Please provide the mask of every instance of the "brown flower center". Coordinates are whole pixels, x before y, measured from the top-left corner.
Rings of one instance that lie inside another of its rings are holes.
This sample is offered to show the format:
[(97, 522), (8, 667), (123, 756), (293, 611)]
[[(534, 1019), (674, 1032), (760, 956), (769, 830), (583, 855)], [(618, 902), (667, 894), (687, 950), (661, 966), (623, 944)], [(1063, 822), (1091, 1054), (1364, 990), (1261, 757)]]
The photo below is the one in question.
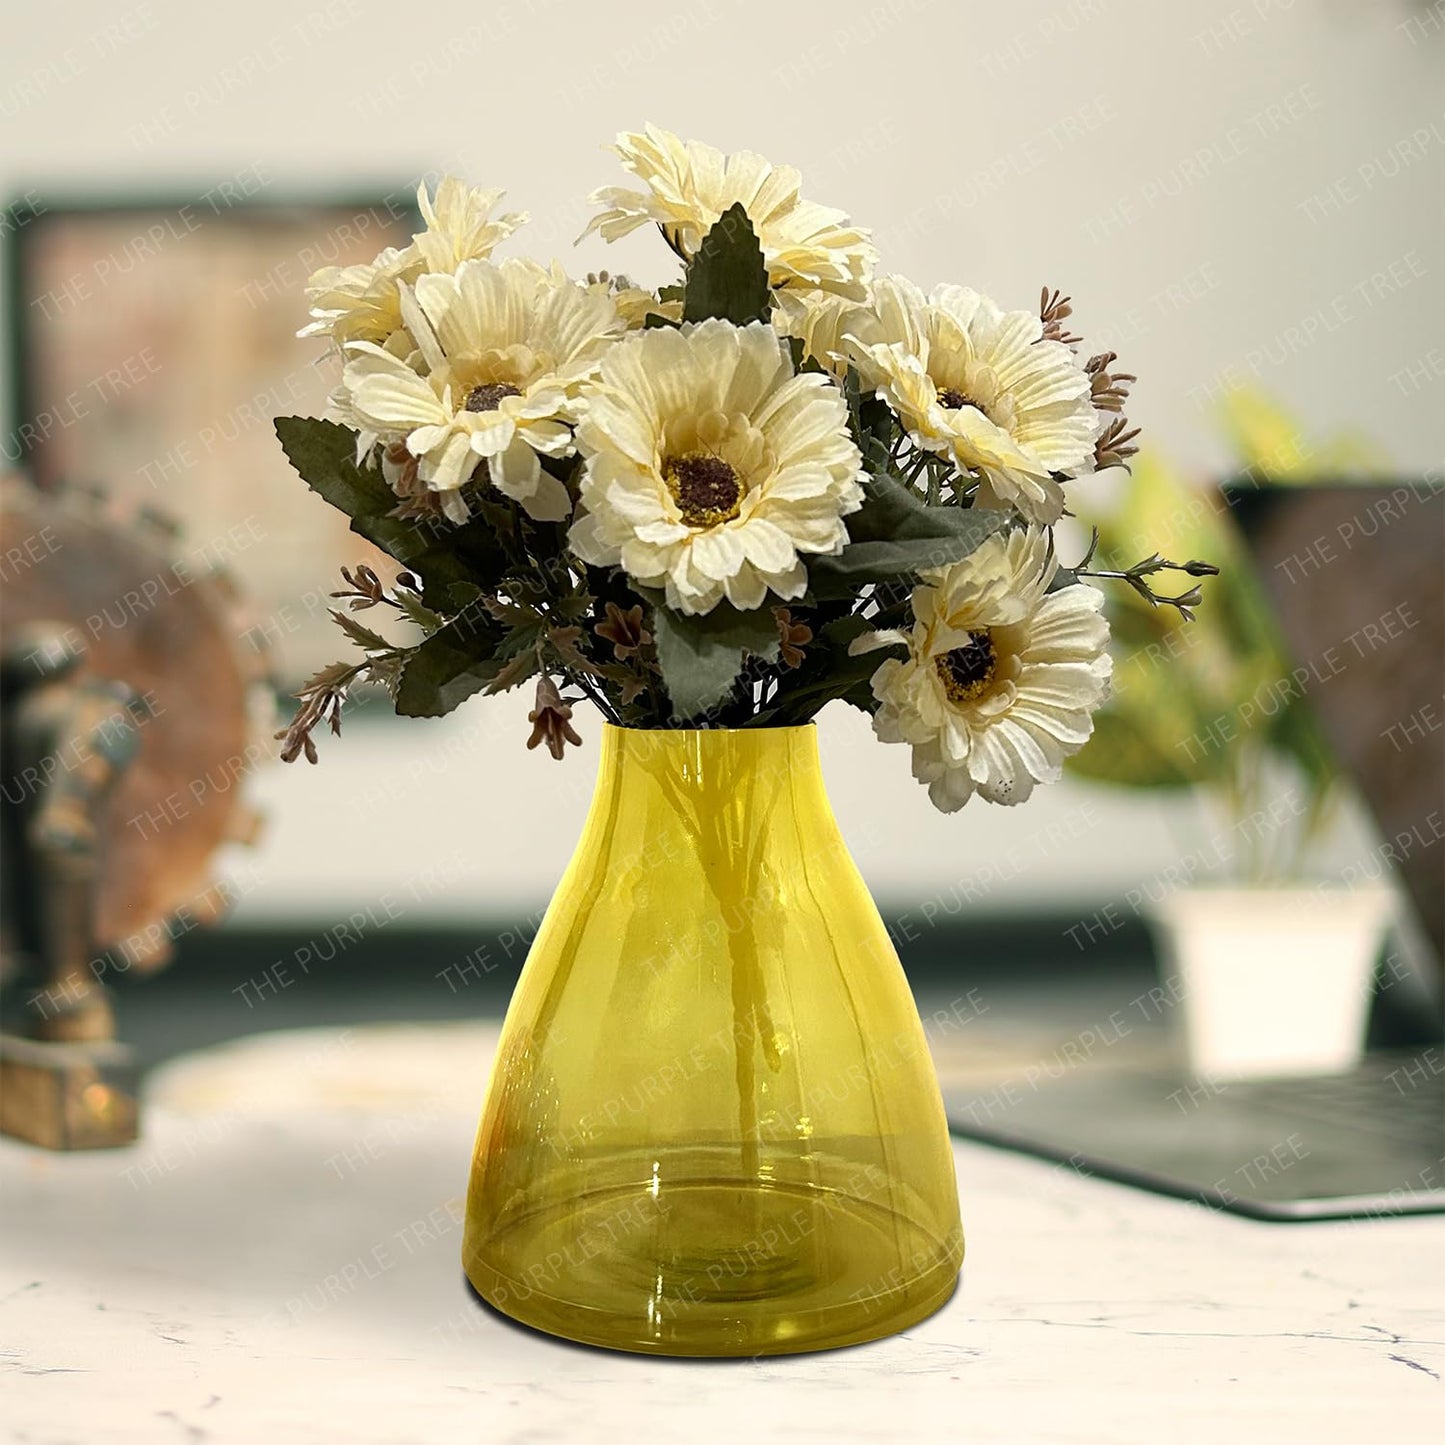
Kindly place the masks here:
[(973, 701), (986, 691), (995, 674), (997, 659), (995, 647), (990, 632), (984, 630), (970, 632), (966, 643), (936, 658), (935, 665), (946, 695), (951, 702), (961, 704)]
[(468, 393), (465, 403), (465, 409), (470, 412), (477, 413), (487, 412), (496, 410), (503, 398), (522, 395), (521, 390), (517, 387), (508, 383), (502, 382), (477, 385)]
[(937, 397), (939, 404), (948, 409), (957, 410), (966, 407), (972, 407), (982, 411), (982, 407), (963, 392), (955, 388), (950, 387), (939, 389)]
[(667, 458), (663, 465), (663, 476), (685, 523), (693, 528), (706, 528), (738, 516), (743, 490), (736, 472), (730, 464), (718, 457), (707, 454), (689, 454)]

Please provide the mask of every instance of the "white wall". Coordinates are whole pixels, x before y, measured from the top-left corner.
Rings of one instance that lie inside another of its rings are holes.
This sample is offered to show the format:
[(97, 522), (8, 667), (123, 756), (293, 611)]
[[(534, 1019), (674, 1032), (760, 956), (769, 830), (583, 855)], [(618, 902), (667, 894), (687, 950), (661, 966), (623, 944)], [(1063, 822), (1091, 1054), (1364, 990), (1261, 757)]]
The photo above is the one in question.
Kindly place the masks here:
[[(1132, 413), (1157, 443), (1200, 468), (1225, 463), (1209, 411), (1222, 377), (1254, 378), (1322, 430), (1351, 424), (1378, 441), (1401, 471), (1436, 469), (1445, 461), (1445, 263), (1441, 203), (1445, 150), (1445, 4), (1332, 0), (1016, 0), (1009, 4), (847, 0), (811, 7), (723, 1), (397, 5), (368, 0), (257, 0), (213, 7), (184, 0), (97, 0), (45, 5), (6, 0), (6, 42), (0, 62), (0, 193), (207, 188), (243, 172), (268, 176), (275, 191), (354, 190), (442, 167), (499, 186), (536, 217), (528, 248), (559, 251), (576, 270), (605, 266), (661, 279), (668, 259), (651, 236), (570, 249), (586, 218), (585, 192), (621, 177), (600, 144), (648, 119), (730, 149), (750, 147), (803, 168), (810, 193), (872, 227), (889, 270), (974, 284), (1009, 303), (1031, 307), (1043, 282), (1072, 290), (1085, 337), (1118, 348), (1140, 377)], [(1025, 850), (1094, 808), (1088, 845), (1060, 848), (1011, 887), (1026, 896), (1096, 897), (1156, 868), (1171, 845), (1160, 811), (1064, 786), (1022, 811), (970, 809), (962, 820), (933, 818), (900, 749), (859, 753), (853, 718), (829, 727), (840, 811), (879, 885), (919, 897), (957, 880), (964, 863), (1014, 842)], [(375, 828), (397, 827), (426, 796), (426, 819), (461, 837), (493, 817), (575, 819), (573, 804), (547, 815), (549, 759), (518, 760), (517, 707), (510, 699), (479, 709), (471, 726), (510, 734), (450, 771), (446, 786), (376, 805)], [(321, 792), (353, 794), (365, 743), (337, 743), (314, 779), (272, 775), (275, 855), (347, 875), (345, 849), (316, 862)], [(552, 835), (489, 863), (477, 848), (470, 889), (541, 897), (566, 850)], [(289, 885), (278, 883), (246, 906), (283, 905)], [(439, 733), (422, 728), (406, 735), (419, 755)]]
[(1073, 291), (1085, 337), (1118, 343), (1141, 377), (1136, 410), (1151, 434), (1188, 459), (1218, 458), (1204, 402), (1223, 372), (1253, 373), (1322, 428), (1345, 419), (1367, 428), (1407, 470), (1441, 463), (1440, 376), (1418, 391), (1393, 378), (1438, 353), (1445, 288), (1441, 204), (1445, 143), (1445, 11), (1406, 0), (1015, 0), (1007, 5), (924, 0), (840, 0), (811, 8), (740, 0), (589, 4), (542, 0), (408, 7), (371, 0), (259, 0), (211, 7), (184, 0), (8, 0), (0, 111), (7, 132), (0, 191), (218, 180), (257, 166), (288, 191), (409, 175), (441, 166), (508, 189), (537, 219), (528, 243), (558, 249), (579, 267), (665, 264), (651, 238), (611, 249), (594, 240), (573, 254), (589, 188), (620, 178), (600, 144), (643, 120), (799, 165), (811, 191), (873, 227), (887, 265), (927, 282), (955, 277), (1027, 306), (1045, 280)]

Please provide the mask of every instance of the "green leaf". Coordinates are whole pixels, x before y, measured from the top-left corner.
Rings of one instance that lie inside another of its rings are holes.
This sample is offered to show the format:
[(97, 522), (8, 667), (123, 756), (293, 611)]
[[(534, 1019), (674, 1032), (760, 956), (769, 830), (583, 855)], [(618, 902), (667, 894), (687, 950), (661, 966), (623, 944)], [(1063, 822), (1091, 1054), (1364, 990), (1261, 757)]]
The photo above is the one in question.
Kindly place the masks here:
[(364, 650), (383, 652), (392, 650), (393, 646), (387, 639), (363, 624), (353, 614), (337, 609), (331, 609), (332, 618), (349, 639)]
[(445, 715), (475, 693), (492, 683), (505, 663), (494, 656), (503, 636), (502, 629), (488, 618), (480, 608), (474, 608), (449, 622), (418, 645), (407, 658), (395, 696), (396, 711), (400, 716), (433, 717)]
[[(1293, 759), (1303, 773), (1313, 799), (1323, 799), (1338, 779), (1340, 771), (1337, 759), (1324, 734), (1308, 697), (1296, 695), (1281, 707), (1268, 736), (1273, 744)], [(1288, 685), (1283, 678), (1279, 681), (1281, 692)]]
[(876, 392), (864, 393), (857, 371), (850, 365), (844, 376), (842, 387), (849, 409), (852, 432), (869, 471), (878, 474), (886, 473), (895, 424), (888, 405), (877, 397)]
[(355, 460), (356, 433), (335, 423), (315, 418), (285, 417), (275, 419), (275, 430), (290, 462), (312, 490), (351, 519), (351, 530), (382, 549), (421, 579), (425, 604), (436, 610), (451, 610), (450, 587), (459, 583), (491, 582), (500, 577), (507, 563), (491, 529), (473, 521), (458, 526), (405, 520), (389, 515), (399, 503), (378, 469), (358, 467)]
[(861, 583), (890, 581), (953, 562), (971, 554), (984, 540), (1010, 526), (1011, 513), (1001, 509), (966, 509), (952, 505), (930, 506), (891, 477), (876, 476), (866, 483), (863, 508), (846, 519), (850, 542), (837, 557), (818, 557), (809, 563), (810, 590), (821, 600), (852, 596)]
[(545, 616), (533, 610), (489, 598), (484, 605), (492, 618), (502, 625), (504, 632), (493, 652), (493, 659), (498, 667), (485, 688), (489, 694), (502, 693), (527, 680), (541, 669), (539, 650), (541, 643), (554, 630)]
[(1073, 775), (1104, 783), (1151, 788), (1185, 788), (1210, 779), (1222, 773), (1221, 754), (1192, 755), (1176, 745), (1189, 737), (1187, 730), (1172, 728), (1167, 720), (1163, 726), (1150, 726), (1150, 719), (1138, 713), (1105, 709), (1095, 713), (1093, 735), (1080, 752), (1066, 759), (1066, 769)]
[(481, 600), (486, 595), (481, 587), (468, 579), (457, 583), (450, 584), (447, 589), (447, 596), (451, 611), (458, 612), (466, 610)]
[(398, 587), (395, 592), (396, 599), (404, 615), (426, 635), (430, 635), (444, 625), (446, 619), (436, 611), (427, 607), (416, 593), (405, 587)]
[(516, 653), (506, 660), (487, 685), (487, 694), (499, 694), (519, 685), (540, 671), (541, 663), (537, 652), (535, 648)]
[(694, 617), (675, 613), (662, 604), (654, 608), (653, 625), (658, 661), (677, 721), (687, 721), (712, 708), (728, 696), (742, 668), (745, 653), (773, 662), (777, 657), (780, 641), (776, 621), (769, 609), (744, 612), (722, 602), (707, 615)]
[(1240, 704), (1250, 698), (1276, 697), (1289, 669), (1269, 606), (1225, 507), (1216, 496), (1198, 492), (1164, 460), (1145, 451), (1136, 460), (1121, 504), (1110, 513), (1082, 516), (1100, 531), (1095, 565), (1121, 570), (1136, 562), (1146, 545), (1170, 557), (1206, 557), (1223, 568), (1223, 574), (1206, 580), (1204, 604), (1189, 623), (1164, 607), (1153, 607), (1122, 584), (1103, 582), (1117, 659), (1111, 699), (1095, 718), (1096, 738), (1067, 764), (1073, 772), (1126, 786), (1160, 787), (1222, 782), (1234, 771), (1243, 749), (1265, 741), (1294, 755), (1314, 786), (1325, 781), (1327, 763), (1288, 707), (1254, 708), (1246, 719)]
[(767, 273), (761, 249), (744, 205), (740, 201), (729, 208), (709, 230), (687, 269), (683, 321), (694, 322), (719, 317), (740, 326), (768, 318), (771, 304)]
[(517, 609), (508, 609), (517, 616), (502, 619), (506, 628), (505, 633), (494, 649), (494, 655), (500, 660), (507, 660), (529, 652), (534, 652), (546, 629), (546, 619), (538, 614)]
[(871, 714), (877, 707), (870, 685), (873, 676), (889, 654), (881, 649), (855, 655), (849, 652), (849, 644), (856, 638), (875, 629), (870, 620), (851, 615), (826, 623), (806, 649), (804, 663), (797, 671), (782, 675), (782, 690), (774, 704), (757, 715), (758, 724), (776, 726), (799, 725), (812, 719), (829, 702), (840, 699)]

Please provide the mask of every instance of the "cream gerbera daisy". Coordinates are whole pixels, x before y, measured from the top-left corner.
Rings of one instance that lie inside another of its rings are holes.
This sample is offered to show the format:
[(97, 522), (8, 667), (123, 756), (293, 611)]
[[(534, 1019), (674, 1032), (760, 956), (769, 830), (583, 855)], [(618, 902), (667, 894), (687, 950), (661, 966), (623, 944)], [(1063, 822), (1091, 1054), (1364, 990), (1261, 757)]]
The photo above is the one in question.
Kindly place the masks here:
[(1029, 311), (1004, 312), (981, 294), (960, 286), (940, 286), (928, 298), (912, 283), (895, 276), (875, 283), (870, 317), (854, 333), (851, 355), (865, 384), (876, 388), (898, 415), (915, 446), (949, 457), (960, 471), (981, 477), (984, 505), (1012, 504), (1030, 521), (1052, 524), (1063, 511), (1063, 492), (1054, 475), (1075, 476), (1091, 471), (1100, 418), (1092, 403), (1090, 379), (1066, 345), (1042, 338), (1042, 321)]
[(1092, 733), (1092, 714), (1106, 698), (1111, 669), (1099, 590), (1079, 583), (1047, 592), (1058, 566), (1046, 531), (1032, 528), (994, 535), (962, 561), (930, 572), (912, 594), (914, 624), (910, 632), (875, 634), (854, 648), (905, 640), (909, 656), (885, 660), (871, 681), (880, 706), (873, 722), (879, 739), (912, 745), (914, 777), (927, 784), (931, 800), (943, 812), (957, 811), (976, 792), (992, 802), (1015, 804), (1027, 800), (1036, 782), (1057, 781), (1064, 758), (1080, 749)]
[(418, 350), (406, 360), (367, 340), (349, 343), (340, 394), (333, 402), (333, 416), (358, 430), (363, 452), (383, 442), (395, 462), (397, 442), (418, 461), (415, 478), (440, 497), (446, 514), (458, 522), (468, 515), (460, 491), (484, 460), (489, 481), (538, 519), (559, 520), (570, 512), (570, 498), (563, 484), (540, 466), (539, 457), (570, 455), (578, 394), (608, 344), (624, 332), (611, 300), (529, 261), (464, 261), (454, 275), (427, 274), (399, 289), (401, 317)]
[(434, 199), (428, 199), (424, 182), (418, 189), (417, 202), (427, 228), (412, 239), (427, 272), (453, 271), (465, 260), (487, 258), (498, 243), (511, 235), (530, 218), (526, 212), (492, 215), (505, 193), (499, 189), (474, 189), (456, 177), (446, 176), (438, 182)]
[(643, 331), (607, 351), (576, 440), (587, 461), (581, 488), (581, 512), (569, 535), (574, 553), (596, 566), (620, 565), (637, 584), (665, 589), (668, 606), (683, 613), (706, 614), (725, 597), (740, 609), (758, 608), (770, 590), (783, 600), (799, 597), (808, 585), (803, 554), (838, 554), (848, 539), (843, 517), (861, 506), (860, 455), (849, 434), (846, 401), (820, 372), (795, 374), (785, 343), (763, 322), (741, 328), (713, 319), (693, 326)]
[(650, 124), (643, 133), (619, 133), (615, 150), (625, 165), (646, 184), (646, 191), (604, 186), (588, 198), (605, 209), (592, 219), (584, 235), (596, 230), (609, 242), (653, 221), (659, 225), (675, 250), (688, 260), (695, 254), (709, 228), (733, 205), (742, 202), (757, 234), (774, 287), (799, 286), (861, 297), (877, 256), (866, 231), (853, 227), (844, 213), (801, 199), (801, 175), (792, 167), (776, 166), (750, 151), (727, 155), (701, 142), (687, 142)]
[(318, 269), (305, 286), (312, 320), (299, 336), (328, 335), (340, 346), (359, 339), (385, 346), (402, 328), (399, 286), (424, 274), (452, 271), (465, 260), (485, 257), (529, 218), (524, 212), (491, 216), (504, 193), (499, 190), (471, 189), (456, 177), (445, 177), (438, 183), (434, 199), (428, 195), (425, 181), (417, 189), (417, 205), (427, 225), (407, 247), (384, 249), (372, 263)]
[(865, 305), (849, 298), (825, 291), (778, 291), (772, 316), (773, 325), (782, 335), (801, 341), (804, 356), (811, 359), (837, 378), (842, 378), (848, 367), (848, 336), (868, 326), (869, 313)]
[(595, 276), (589, 275), (588, 287), (610, 297), (628, 331), (644, 329), (649, 316), (655, 316), (672, 322), (681, 322), (683, 307), (681, 300), (662, 301), (652, 292), (636, 285), (625, 276), (611, 276), (605, 271)]
[(312, 321), (297, 333), (299, 337), (328, 336), (339, 346), (361, 339), (384, 345), (402, 329), (398, 286), (406, 277), (413, 277), (422, 270), (412, 245), (404, 248), (386, 248), (372, 262), (340, 267), (326, 267), (313, 273), (305, 287)]

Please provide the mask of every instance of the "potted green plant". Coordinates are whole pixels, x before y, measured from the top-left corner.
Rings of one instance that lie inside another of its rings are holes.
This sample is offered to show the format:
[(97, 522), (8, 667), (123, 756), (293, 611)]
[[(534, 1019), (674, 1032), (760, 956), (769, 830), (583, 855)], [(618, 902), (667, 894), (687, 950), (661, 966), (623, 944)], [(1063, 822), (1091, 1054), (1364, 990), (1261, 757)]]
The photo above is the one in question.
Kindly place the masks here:
[[(1225, 491), (1194, 487), (1158, 453), (1137, 458), (1118, 505), (1107, 514), (1084, 516), (1095, 532), (1088, 567), (1131, 583), (1110, 596), (1109, 616), (1118, 651), (1111, 701), (1096, 715), (1094, 740), (1067, 764), (1076, 776), (1136, 789), (1197, 791), (1214, 817), (1214, 836), (1204, 852), (1220, 866), (1188, 886), (1145, 891), (1164, 966), (1178, 987), (1187, 1060), (1197, 1074), (1218, 1077), (1331, 1072), (1348, 1067), (1362, 1052), (1372, 974), (1390, 909), (1387, 889), (1341, 890), (1310, 882), (1317, 848), (1334, 815), (1342, 782), (1242, 544)], [(1350, 438), (1310, 448), (1287, 416), (1258, 393), (1238, 391), (1225, 398), (1224, 421), (1244, 466), (1240, 484), (1284, 482), (1357, 467), (1368, 453)], [(1129, 565), (1135, 540), (1145, 535), (1167, 555), (1208, 556), (1221, 566), (1206, 609), (1190, 622), (1188, 608), (1161, 607), (1147, 590), (1148, 562)]]

